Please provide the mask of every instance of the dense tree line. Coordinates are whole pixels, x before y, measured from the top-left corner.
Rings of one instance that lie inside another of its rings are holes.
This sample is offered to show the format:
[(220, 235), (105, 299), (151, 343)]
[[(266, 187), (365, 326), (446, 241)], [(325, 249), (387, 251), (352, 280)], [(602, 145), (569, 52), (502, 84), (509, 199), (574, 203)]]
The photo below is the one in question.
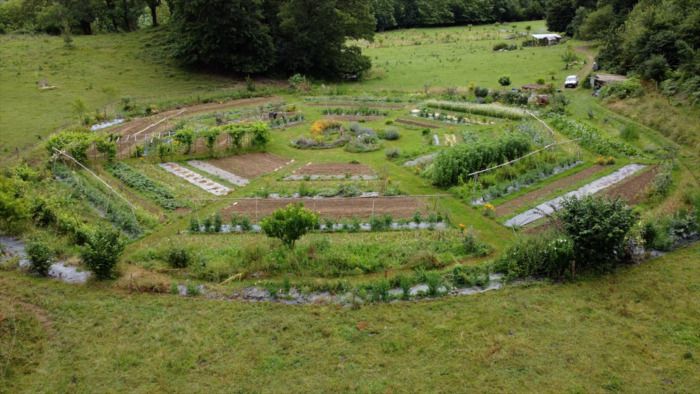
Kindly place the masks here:
[(171, 14), (172, 41), (175, 56), (188, 65), (206, 66), (241, 73), (264, 73), (274, 71), (289, 73), (298, 73), (335, 78), (358, 78), (371, 67), (370, 59), (362, 55), (359, 48), (345, 44), (348, 38), (361, 39), (372, 39), (375, 27), (368, 0), (171, 0)]
[(379, 31), (390, 29), (423, 26), (434, 26), (476, 24), (540, 19), (544, 16), (546, 0), (371, 0), (372, 9)]
[(58, 34), (67, 30), (77, 33), (86, 34), (92, 34), (96, 31), (112, 32), (121, 31), (132, 31), (139, 28), (141, 18), (146, 15), (151, 19), (147, 22), (151, 25), (158, 25), (158, 10), (161, 5), (161, 0), (5, 0), (0, 0), (0, 32), (7, 31), (14, 31), (45, 32), (51, 34)]
[(565, 32), (570, 35), (587, 40), (598, 40), (602, 43), (598, 61), (603, 68), (619, 73), (634, 74), (645, 80), (657, 82), (666, 94), (684, 93), (694, 102), (700, 102), (700, 0), (602, 0), (591, 3), (587, 0), (549, 0), (547, 12), (547, 23), (550, 30)]

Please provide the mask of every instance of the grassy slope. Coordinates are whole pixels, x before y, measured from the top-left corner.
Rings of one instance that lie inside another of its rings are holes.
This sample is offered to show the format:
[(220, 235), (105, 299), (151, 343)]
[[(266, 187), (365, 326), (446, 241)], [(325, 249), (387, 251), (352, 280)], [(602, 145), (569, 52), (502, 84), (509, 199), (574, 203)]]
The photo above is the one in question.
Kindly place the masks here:
[(292, 307), (277, 305), (183, 299), (172, 296), (132, 296), (92, 287), (80, 288), (5, 272), (0, 275), (0, 304), (5, 310), (17, 304), (11, 294), (46, 311), (55, 334), (43, 340), (46, 349), (33, 355), (38, 364), (34, 372), (5, 382), (12, 392), (119, 391), (141, 392), (244, 391), (336, 391), (355, 390), (364, 392), (454, 390), (589, 392), (624, 390), (633, 392), (692, 391), (700, 384), (698, 360), (700, 356), (700, 288), (695, 280), (700, 274), (700, 245), (597, 279), (562, 285), (539, 284), (471, 297), (446, 299), (430, 302), (368, 306), (356, 311), (324, 306)]
[[(91, 112), (117, 103), (121, 97), (128, 96), (143, 100), (155, 100), (167, 97), (185, 97), (201, 92), (234, 87), (236, 82), (225, 78), (187, 72), (168, 62), (151, 59), (143, 46), (158, 36), (152, 30), (128, 34), (110, 34), (91, 36), (75, 36), (73, 49), (65, 49), (61, 37), (0, 35), (0, 148), (11, 150), (17, 147), (23, 148), (36, 141), (36, 136), (45, 136), (54, 129), (74, 122), (76, 118), (70, 105), (80, 98)], [(41, 92), (37, 87), (37, 82), (43, 79), (58, 88)]]
[(378, 90), (421, 91), (427, 83), (431, 88), (459, 87), (464, 89), (471, 84), (478, 86), (497, 87), (500, 76), (510, 76), (513, 86), (519, 87), (524, 84), (533, 83), (540, 78), (559, 84), (567, 73), (560, 58), (567, 46), (538, 47), (512, 51), (500, 52), (492, 51), (494, 44), (502, 42), (519, 45), (523, 39), (506, 40), (515, 25), (520, 32), (525, 32), (525, 26), (531, 26), (533, 32), (546, 30), (543, 20), (502, 25), (400, 30), (380, 34), (372, 45), (365, 49), (365, 53), (372, 58), (375, 70), (375, 78), (353, 88), (357, 90)]

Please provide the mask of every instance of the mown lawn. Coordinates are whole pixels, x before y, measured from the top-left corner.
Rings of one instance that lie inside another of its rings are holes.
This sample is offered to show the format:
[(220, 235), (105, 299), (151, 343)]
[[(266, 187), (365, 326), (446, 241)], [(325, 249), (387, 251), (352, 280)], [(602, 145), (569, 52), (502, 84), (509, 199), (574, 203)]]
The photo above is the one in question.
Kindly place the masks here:
[[(19, 373), (0, 385), (7, 392), (125, 391), (134, 392), (300, 392), (356, 391), (367, 392), (478, 391), (503, 392), (693, 392), (700, 384), (700, 288), (696, 279), (700, 273), (700, 244), (679, 252), (599, 278), (568, 284), (537, 284), (474, 296), (423, 302), (374, 305), (352, 310), (329, 306), (296, 307), (120, 293), (93, 285), (83, 289), (3, 271), (0, 275), (0, 312), (19, 307), (26, 314), (46, 314), (42, 334), (35, 333), (40, 324), (35, 316), (28, 328), (0, 336), (6, 355), (37, 341), (29, 360), (12, 366)], [(2, 329), (15, 321), (11, 313), (0, 324)]]

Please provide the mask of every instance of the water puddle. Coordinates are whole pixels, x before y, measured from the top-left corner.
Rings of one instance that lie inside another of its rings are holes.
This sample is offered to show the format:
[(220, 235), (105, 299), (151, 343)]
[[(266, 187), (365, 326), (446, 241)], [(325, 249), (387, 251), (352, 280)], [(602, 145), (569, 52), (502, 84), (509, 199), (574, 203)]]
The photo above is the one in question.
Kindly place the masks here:
[[(91, 273), (84, 271), (80, 271), (77, 267), (71, 266), (59, 261), (51, 265), (48, 273), (49, 277), (57, 279), (69, 284), (81, 284), (87, 282)], [(0, 261), (5, 261), (14, 258), (19, 258), (19, 267), (22, 269), (28, 269), (31, 264), (25, 252), (25, 245), (23, 241), (13, 238), (0, 236), (0, 244), (2, 244), (4, 254), (0, 256)]]
[[(328, 291), (303, 293), (292, 287), (287, 293), (281, 290), (274, 294), (264, 287), (248, 287), (233, 294), (230, 298), (254, 302), (272, 302), (290, 305), (325, 304), (334, 304), (348, 306), (362, 304), (370, 301), (350, 292), (339, 294), (333, 294)], [(430, 287), (426, 284), (418, 284), (409, 289), (409, 299), (403, 299), (404, 291), (398, 287), (387, 290), (391, 302), (401, 302), (421, 300), (444, 296), (465, 296), (479, 294), (503, 288), (503, 276), (499, 274), (490, 274), (488, 285), (459, 288), (448, 288), (442, 285), (437, 289), (435, 297), (430, 295)]]

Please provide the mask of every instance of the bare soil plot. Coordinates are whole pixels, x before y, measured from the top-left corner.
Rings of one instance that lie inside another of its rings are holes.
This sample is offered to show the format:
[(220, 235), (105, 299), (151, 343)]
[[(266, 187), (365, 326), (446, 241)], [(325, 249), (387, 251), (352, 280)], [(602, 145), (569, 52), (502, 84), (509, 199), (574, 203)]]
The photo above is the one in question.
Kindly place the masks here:
[(340, 163), (309, 163), (293, 172), (298, 175), (368, 175), (375, 175), (375, 172), (368, 166), (362, 164)]
[(508, 201), (496, 207), (495, 212), (497, 216), (505, 216), (513, 213), (522, 207), (530, 205), (531, 203), (551, 194), (557, 190), (561, 189), (565, 189), (582, 181), (604, 170), (604, 166), (595, 165), (570, 176), (559, 179), (541, 188)]
[(435, 129), (439, 128), (443, 126), (428, 122), (424, 121), (415, 120), (400, 118), (395, 121), (397, 123), (413, 126), (416, 126), (428, 128)]
[[(621, 198), (629, 204), (634, 205), (643, 201), (646, 196), (647, 191), (658, 171), (658, 166), (647, 170), (601, 192), (600, 195), (612, 198)], [(553, 227), (552, 222), (548, 221), (540, 225), (526, 228), (525, 234), (539, 234)]]
[(269, 215), (277, 209), (285, 207), (289, 204), (301, 202), (305, 207), (318, 213), (321, 217), (337, 219), (355, 217), (362, 219), (370, 218), (374, 215), (390, 215), (395, 219), (412, 217), (417, 210), (424, 214), (428, 214), (428, 199), (417, 197), (404, 197), (350, 198), (306, 199), (301, 198), (283, 199), (240, 199), (223, 211), (224, 218), (228, 220), (233, 215), (244, 215), (256, 222), (262, 218)]
[(550, 215), (560, 209), (564, 201), (568, 198), (580, 198), (586, 196), (595, 194), (618, 184), (631, 177), (643, 170), (646, 166), (638, 164), (631, 164), (625, 166), (610, 174), (595, 180), (579, 188), (541, 204), (534, 208), (524, 212), (506, 221), (504, 224), (509, 227), (516, 227), (524, 226)]
[(658, 167), (653, 167), (616, 185), (603, 191), (601, 195), (612, 198), (619, 198), (632, 205), (640, 203), (645, 199), (648, 189), (658, 172)]
[(295, 161), (268, 153), (248, 153), (250, 154), (237, 155), (219, 159), (209, 160), (205, 162), (209, 164), (246, 179), (252, 179), (270, 173), (278, 171), (284, 167)]

